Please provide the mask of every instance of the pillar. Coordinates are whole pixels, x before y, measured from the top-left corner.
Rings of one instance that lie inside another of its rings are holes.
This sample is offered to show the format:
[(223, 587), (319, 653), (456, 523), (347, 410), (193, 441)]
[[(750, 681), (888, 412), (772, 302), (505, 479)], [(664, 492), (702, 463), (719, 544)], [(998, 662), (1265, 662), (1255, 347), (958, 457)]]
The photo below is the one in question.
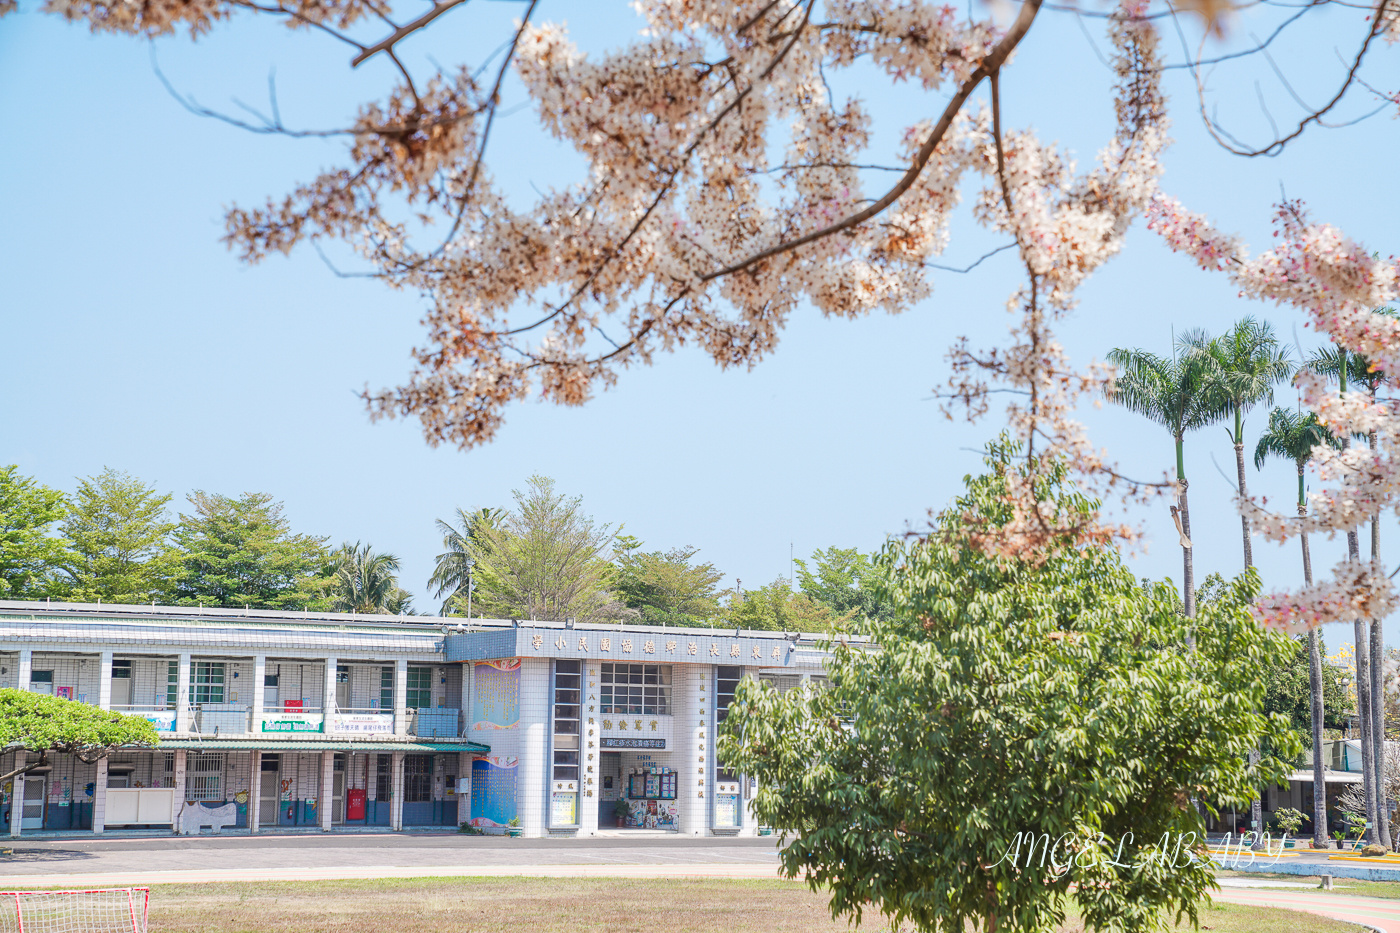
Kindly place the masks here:
[(701, 665), (678, 665), (673, 668), (673, 701), (676, 705), (675, 716), (677, 754), (673, 758), (678, 775), (677, 783), (680, 808), (681, 833), (690, 836), (704, 836), (710, 824), (710, 778), (712, 774), (712, 667)]
[(392, 788), (391, 793), (391, 807), (390, 822), (392, 831), (401, 831), (403, 827), (404, 767), (404, 760), (405, 752), (395, 750), (392, 754), (391, 771)]
[(395, 662), (394, 681), (394, 725), (395, 735), (406, 735), (408, 731), (406, 684), (407, 663), (406, 659), (400, 659)]
[(583, 677), (580, 698), (580, 730), (579, 833), (581, 837), (596, 836), (598, 831), (600, 800), (602, 790), (601, 771), (601, 751), (599, 747), (597, 702), (599, 674), (599, 661), (589, 659), (582, 664)]
[(182, 749), (174, 750), (174, 785), (175, 791), (171, 815), (172, 831), (179, 833), (180, 829), (179, 819), (185, 800), (187, 751)]
[[(472, 754), (468, 752), (459, 752), (457, 770), (459, 788), (464, 780), (469, 791), (470, 786)], [(457, 821), (458, 825), (470, 819), (471, 799), (470, 794), (457, 791), (456, 795), (457, 805)]]
[[(251, 713), (249, 731), (255, 733), (261, 734), (262, 728), (262, 722), (265, 712), (265, 696), (266, 656), (260, 654), (253, 657), (252, 692), (252, 699), (250, 705)], [(253, 753), (260, 758), (260, 752)]]
[[(12, 786), (10, 813), (10, 835), (14, 838), (19, 838), (21, 834), (24, 781), (25, 775), (20, 775), (12, 779)], [(19, 689), (27, 689), (28, 683), (28, 667), (30, 652), (26, 649), (21, 651), (24, 667), (21, 668), (24, 676), (23, 685)], [(17, 749), (14, 754), (11, 769), (17, 768), (27, 761), (28, 752), (23, 749)]]
[[(330, 832), (332, 827), (332, 810), (334, 762), (334, 752), (329, 750), (323, 750), (321, 754), (321, 791), (318, 809), (320, 828), (323, 832)], [(328, 670), (334, 672), (334, 658)]]
[[(257, 834), (259, 830), (260, 804), (261, 798), (261, 750), (252, 750), (251, 755), (251, 771), (248, 818), (248, 826), (250, 834)], [(260, 677), (254, 676), (258, 684), (257, 695), (261, 697), (262, 687)], [(257, 670), (261, 670), (260, 663)]]
[(330, 717), (336, 708), (336, 676), (338, 664), (338, 658), (334, 656), (325, 658), (325, 674), (323, 688), (323, 696), (322, 709), (327, 725), (326, 731), (330, 732)]
[(31, 685), (32, 667), (32, 648), (25, 647), (20, 649), (18, 653), (18, 659), (16, 689), (23, 691), (28, 691)]
[(538, 837), (545, 835), (545, 804), (549, 791), (547, 753), (551, 705), (550, 680), (550, 661), (546, 659), (527, 658), (521, 660), (519, 695), (519, 750), (516, 810), (523, 836)]
[[(96, 835), (102, 834), (105, 830), (105, 809), (108, 780), (109, 762), (105, 756), (97, 760), (94, 784), (92, 824), (92, 832)], [(107, 663), (107, 669), (110, 674), (110, 659)], [(110, 655), (110, 651), (104, 654)]]
[[(99, 669), (99, 680), (98, 707), (108, 711), (111, 707), (113, 652), (109, 650), (100, 652)], [(105, 780), (106, 766), (105, 758), (100, 765)]]
[(192, 714), (190, 699), (191, 657), (190, 653), (186, 652), (178, 654), (178, 665), (176, 707), (176, 721), (175, 732), (180, 733), (187, 733), (192, 731)]

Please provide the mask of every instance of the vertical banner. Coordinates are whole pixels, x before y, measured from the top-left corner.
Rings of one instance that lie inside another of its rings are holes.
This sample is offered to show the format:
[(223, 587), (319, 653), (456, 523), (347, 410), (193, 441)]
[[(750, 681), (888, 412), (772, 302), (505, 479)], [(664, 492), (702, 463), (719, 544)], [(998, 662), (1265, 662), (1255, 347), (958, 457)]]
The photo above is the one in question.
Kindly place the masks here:
[(476, 663), (474, 674), (473, 729), (482, 730), (512, 729), (516, 727), (519, 717), (519, 696), (520, 662), (517, 658)]
[(479, 758), (472, 761), (471, 782), (471, 824), (478, 827), (504, 828), (516, 814), (517, 768), (518, 757), (500, 757)]

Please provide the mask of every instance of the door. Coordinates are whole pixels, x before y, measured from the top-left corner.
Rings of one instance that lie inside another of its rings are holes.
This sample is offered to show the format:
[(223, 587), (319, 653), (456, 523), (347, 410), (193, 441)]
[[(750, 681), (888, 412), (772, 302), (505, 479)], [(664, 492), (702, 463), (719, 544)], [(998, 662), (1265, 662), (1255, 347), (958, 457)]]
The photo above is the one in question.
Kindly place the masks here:
[(345, 772), (336, 770), (333, 774), (332, 805), (332, 823), (344, 823), (345, 783)]
[(46, 777), (30, 775), (23, 777), (23, 787), (21, 825), (21, 829), (42, 829), (45, 803)]
[(351, 694), (350, 674), (348, 667), (337, 667), (335, 690), (335, 701), (337, 709), (343, 710), (350, 708)]
[(279, 774), (277, 770), (263, 770), (260, 775), (258, 810), (259, 827), (278, 826), (279, 788), (280, 790)]
[(280, 675), (265, 675), (264, 681), (264, 708), (268, 711), (281, 711), (279, 696), (278, 680)]
[(129, 676), (120, 678), (114, 676), (111, 682), (111, 704), (114, 709), (120, 710), (129, 708), (132, 704), (132, 681)]

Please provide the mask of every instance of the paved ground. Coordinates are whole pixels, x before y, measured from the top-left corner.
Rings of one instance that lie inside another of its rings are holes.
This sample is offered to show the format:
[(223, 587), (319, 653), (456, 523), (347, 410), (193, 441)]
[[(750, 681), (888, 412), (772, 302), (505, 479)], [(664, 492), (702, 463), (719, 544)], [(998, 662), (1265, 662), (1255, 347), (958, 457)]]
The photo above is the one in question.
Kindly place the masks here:
[(1289, 890), (1263, 890), (1229, 887), (1214, 895), (1217, 900), (1235, 903), (1300, 910), (1368, 926), (1386, 933), (1400, 933), (1400, 901), (1327, 893), (1319, 891), (1308, 892)]
[(133, 884), (200, 881), (475, 875), (605, 875), (662, 876), (697, 874), (754, 877), (774, 877), (778, 861), (773, 839), (675, 838), (649, 836), (587, 839), (517, 839), (456, 835), (359, 834), (338, 836), (118, 837), (21, 841), (11, 856), (0, 858), (0, 888), (62, 884)]

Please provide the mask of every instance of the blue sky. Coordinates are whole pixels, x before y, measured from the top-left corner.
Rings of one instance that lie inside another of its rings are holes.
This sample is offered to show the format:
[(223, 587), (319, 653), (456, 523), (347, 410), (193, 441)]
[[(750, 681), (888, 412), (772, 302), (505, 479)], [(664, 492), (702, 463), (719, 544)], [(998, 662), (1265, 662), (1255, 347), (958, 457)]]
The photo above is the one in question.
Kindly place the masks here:
[[(997, 425), (947, 422), (929, 396), (947, 377), (945, 349), (961, 333), (984, 345), (1006, 333), (1005, 299), (1018, 280), (1010, 252), (965, 275), (934, 273), (934, 295), (906, 315), (836, 322), (809, 310), (794, 317), (776, 354), (752, 371), (721, 371), (694, 351), (625, 374), (619, 386), (580, 409), (517, 405), (495, 444), (470, 452), (427, 448), (413, 422), (369, 423), (355, 392), (401, 381), (420, 333), (421, 298), (334, 276), (311, 249), (246, 267), (220, 244), (224, 208), (280, 194), (340, 158), (340, 143), (260, 137), (185, 112), (159, 85), (148, 42), (92, 34), (40, 12), (32, 0), (0, 27), (0, 311), (5, 366), (0, 367), (0, 459), (63, 489), (110, 464), (176, 493), (266, 491), (283, 500), (297, 530), (372, 543), (403, 557), (405, 585), (432, 609), (425, 585), (438, 544), (432, 521), (460, 508), (503, 505), (531, 472), (552, 476), (594, 515), (661, 549), (690, 543), (746, 588), (787, 573), (790, 544), (799, 557), (831, 544), (873, 549), (955, 495)], [(1168, 152), (1165, 188), (1264, 249), (1271, 206), (1282, 188), (1375, 249), (1392, 253), (1397, 176), (1387, 169), (1397, 125), (1386, 115), (1346, 128), (1311, 132), (1277, 159), (1241, 160), (1212, 145), (1203, 133), (1186, 73), (1170, 75), (1177, 144)], [(375, 62), (351, 73), (346, 50), (326, 39), (243, 17), (192, 44), (182, 37), (154, 43), (162, 68), (180, 90), (217, 109), (264, 105), (273, 68), (288, 125), (331, 126), (383, 89), (387, 73)], [(1122, 345), (1168, 351), (1173, 331), (1202, 326), (1217, 332), (1247, 312), (1271, 319), (1286, 338), (1316, 344), (1297, 314), (1239, 300), (1223, 278), (1197, 272), (1138, 225), (1123, 254), (1094, 276), (1060, 333), (1080, 362)], [(1090, 162), (1112, 126), (1108, 74), (1072, 16), (1046, 13), (1003, 80), (1007, 125), (1028, 125)], [(1241, 568), (1238, 520), (1228, 508), (1234, 457), (1221, 427), (1188, 439), (1198, 574)], [(1274, 45), (1275, 58), (1304, 97), (1323, 98), (1359, 37), (1357, 16), (1324, 9), (1303, 32)], [(578, 162), (540, 135), (528, 106), (503, 120), (494, 156), (501, 184), (518, 193), (568, 181)], [(454, 13), (406, 51), (415, 62), (477, 60), (501, 41), (518, 4), (484, 3)], [(1263, 63), (1218, 70), (1208, 79), (1221, 114), (1256, 136), (1268, 130), (1253, 83), (1281, 124), (1297, 110)], [(1166, 432), (1119, 410), (1087, 410), (1093, 433), (1129, 474), (1155, 479), (1172, 464)], [(855, 74), (838, 79), (837, 94), (860, 93), (881, 121), (876, 154), (907, 124), (941, 106), (937, 99)], [(540, 19), (566, 20), (585, 49), (615, 47), (637, 29), (625, 3), (543, 3)], [(1132, 514), (1147, 532), (1147, 549), (1131, 558), (1140, 574), (1179, 577), (1180, 560), (1164, 502)], [(1297, 547), (1257, 544), (1256, 555), (1268, 586), (1290, 586), (1299, 577)], [(995, 243), (962, 213), (943, 263), (962, 266)], [(1255, 488), (1287, 503), (1294, 477), (1283, 463), (1250, 475)], [(1277, 14), (1253, 12), (1233, 25), (1236, 42), (1271, 28)], [(1326, 568), (1345, 554), (1343, 541), (1314, 543), (1315, 564)], [(1382, 538), (1393, 561), (1400, 528), (1387, 516)], [(1248, 419), (1251, 447), (1267, 413)], [(507, 86), (506, 104), (523, 100), (518, 87)], [(1165, 49), (1181, 60), (1175, 36)]]

